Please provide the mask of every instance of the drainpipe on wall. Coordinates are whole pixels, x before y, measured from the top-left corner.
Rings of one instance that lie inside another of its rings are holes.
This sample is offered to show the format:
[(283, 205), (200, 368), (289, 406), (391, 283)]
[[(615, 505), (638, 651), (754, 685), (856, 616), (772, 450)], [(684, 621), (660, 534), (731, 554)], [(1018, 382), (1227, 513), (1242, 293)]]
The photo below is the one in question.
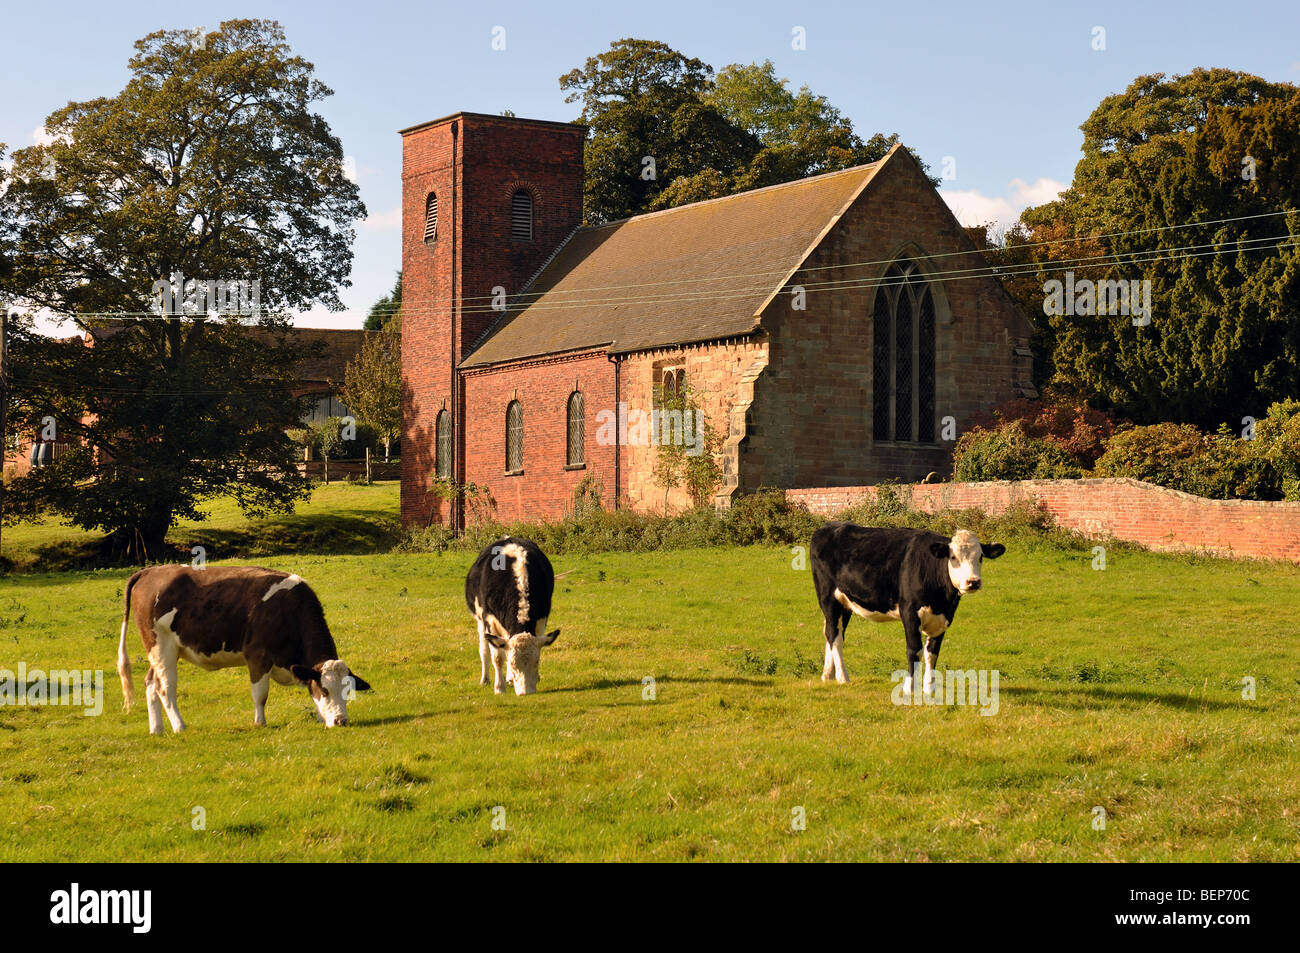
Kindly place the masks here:
[(617, 355), (611, 354), (606, 357), (613, 365), (614, 371), (615, 421), (614, 466), (615, 488), (614, 506), (616, 510), (621, 508), (620, 496), (621, 480), (620, 403), (621, 399), (620, 382), (620, 362)]
[[(463, 330), (460, 326), (461, 317), (458, 257), (458, 236), (460, 228), (458, 183), (459, 151), (458, 122), (452, 122), (451, 129), (453, 141), (452, 160), (452, 206), (451, 291), (452, 295), (450, 369), (452, 428), (452, 476), (454, 484), (463, 486), (465, 481), (463, 434), (465, 430), (463, 399), (458, 371), (460, 340)], [(460, 533), (464, 527), (463, 498), (458, 494), (454, 494), (449, 503), (448, 519), (453, 533)]]

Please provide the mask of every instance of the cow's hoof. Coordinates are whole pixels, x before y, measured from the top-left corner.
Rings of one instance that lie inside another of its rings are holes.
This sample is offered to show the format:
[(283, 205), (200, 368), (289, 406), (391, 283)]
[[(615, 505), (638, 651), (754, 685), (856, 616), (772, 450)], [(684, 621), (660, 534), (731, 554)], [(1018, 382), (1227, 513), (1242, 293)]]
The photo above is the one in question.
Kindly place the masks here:
[(479, 682), (480, 686), (485, 686), (489, 684), (489, 680), (486, 676), (482, 676)]
[(150, 730), (150, 736), (159, 736), (164, 734), (164, 729), (160, 728)]

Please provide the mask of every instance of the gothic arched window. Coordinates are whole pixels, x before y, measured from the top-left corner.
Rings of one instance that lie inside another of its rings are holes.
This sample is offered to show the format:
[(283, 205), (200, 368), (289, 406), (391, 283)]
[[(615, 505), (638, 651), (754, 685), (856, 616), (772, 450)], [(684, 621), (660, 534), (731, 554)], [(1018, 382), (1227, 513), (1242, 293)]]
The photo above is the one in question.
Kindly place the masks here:
[(582, 465), (585, 461), (585, 400), (583, 394), (579, 391), (574, 391), (569, 398), (567, 406), (567, 465), (572, 466)]
[(523, 421), (522, 406), (518, 400), (514, 400), (508, 405), (506, 419), (506, 472), (511, 473), (522, 471), (523, 431)]
[(913, 261), (901, 259), (890, 266), (877, 289), (873, 311), (873, 437), (878, 441), (933, 443), (935, 437), (936, 388), (935, 331), (935, 309), (933, 293)]
[(436, 457), (435, 468), (437, 477), (446, 479), (451, 477), (451, 464), (452, 438), (449, 412), (444, 409), (438, 413), (436, 420)]

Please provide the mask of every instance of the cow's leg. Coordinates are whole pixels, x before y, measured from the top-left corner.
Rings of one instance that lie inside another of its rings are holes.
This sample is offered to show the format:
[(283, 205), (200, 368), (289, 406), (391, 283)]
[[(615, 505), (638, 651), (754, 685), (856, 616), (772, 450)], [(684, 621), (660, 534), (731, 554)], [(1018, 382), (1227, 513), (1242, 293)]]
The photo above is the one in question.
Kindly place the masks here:
[(943, 639), (943, 634), (929, 637), (926, 642), (925, 663), (923, 686), (923, 693), (928, 696), (933, 694), (935, 672), (940, 649)]
[(833, 678), (842, 683), (848, 680), (844, 667), (842, 655), (842, 647), (850, 613), (835, 600), (829, 599), (822, 602), (822, 609), (825, 621), (824, 628), (825, 651), (822, 675), (822, 682), (828, 681)]
[(163, 719), (163, 706), (159, 695), (155, 673), (151, 664), (145, 678), (146, 695), (150, 730), (150, 734), (162, 734), (164, 730)]
[(177, 707), (177, 677), (179, 650), (175, 639), (160, 639), (158, 644), (159, 664), (154, 667), (160, 680), (159, 690), (163, 708), (170, 722), (174, 733), (179, 733), (186, 727)]
[(900, 617), (904, 625), (907, 651), (907, 673), (903, 688), (903, 695), (912, 696), (914, 692), (914, 677), (919, 671), (920, 659), (922, 647), (922, 634), (919, 613), (916, 607), (900, 607)]
[(488, 685), (488, 672), (489, 662), (492, 656), (492, 649), (486, 638), (486, 627), (483, 619), (476, 619), (479, 641), (479, 653), (481, 665), (480, 685)]
[(505, 675), (508, 665), (508, 650), (491, 647), (491, 652), (494, 671), (494, 694), (501, 694), (506, 691), (507, 685)]
[(250, 669), (250, 676), (251, 692), (254, 704), (254, 725), (259, 726), (265, 726), (265, 706), (269, 695), (270, 675), (269, 671), (262, 673), (258, 679)]

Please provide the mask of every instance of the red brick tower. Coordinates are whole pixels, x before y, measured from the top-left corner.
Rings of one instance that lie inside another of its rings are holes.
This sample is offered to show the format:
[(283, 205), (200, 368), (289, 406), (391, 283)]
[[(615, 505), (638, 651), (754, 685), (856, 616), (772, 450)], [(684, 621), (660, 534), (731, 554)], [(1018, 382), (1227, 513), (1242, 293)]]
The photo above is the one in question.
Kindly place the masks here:
[(401, 513), (404, 525), (446, 521), (450, 514), (429, 492), (437, 464), (437, 425), (439, 412), (448, 411), (451, 476), (459, 483), (464, 481), (464, 408), (456, 367), (501, 313), (492, 309), (495, 288), (512, 297), (582, 221), (584, 125), (468, 113), (459, 113), (400, 131), (403, 138), (403, 302), (402, 355), (403, 411)]

